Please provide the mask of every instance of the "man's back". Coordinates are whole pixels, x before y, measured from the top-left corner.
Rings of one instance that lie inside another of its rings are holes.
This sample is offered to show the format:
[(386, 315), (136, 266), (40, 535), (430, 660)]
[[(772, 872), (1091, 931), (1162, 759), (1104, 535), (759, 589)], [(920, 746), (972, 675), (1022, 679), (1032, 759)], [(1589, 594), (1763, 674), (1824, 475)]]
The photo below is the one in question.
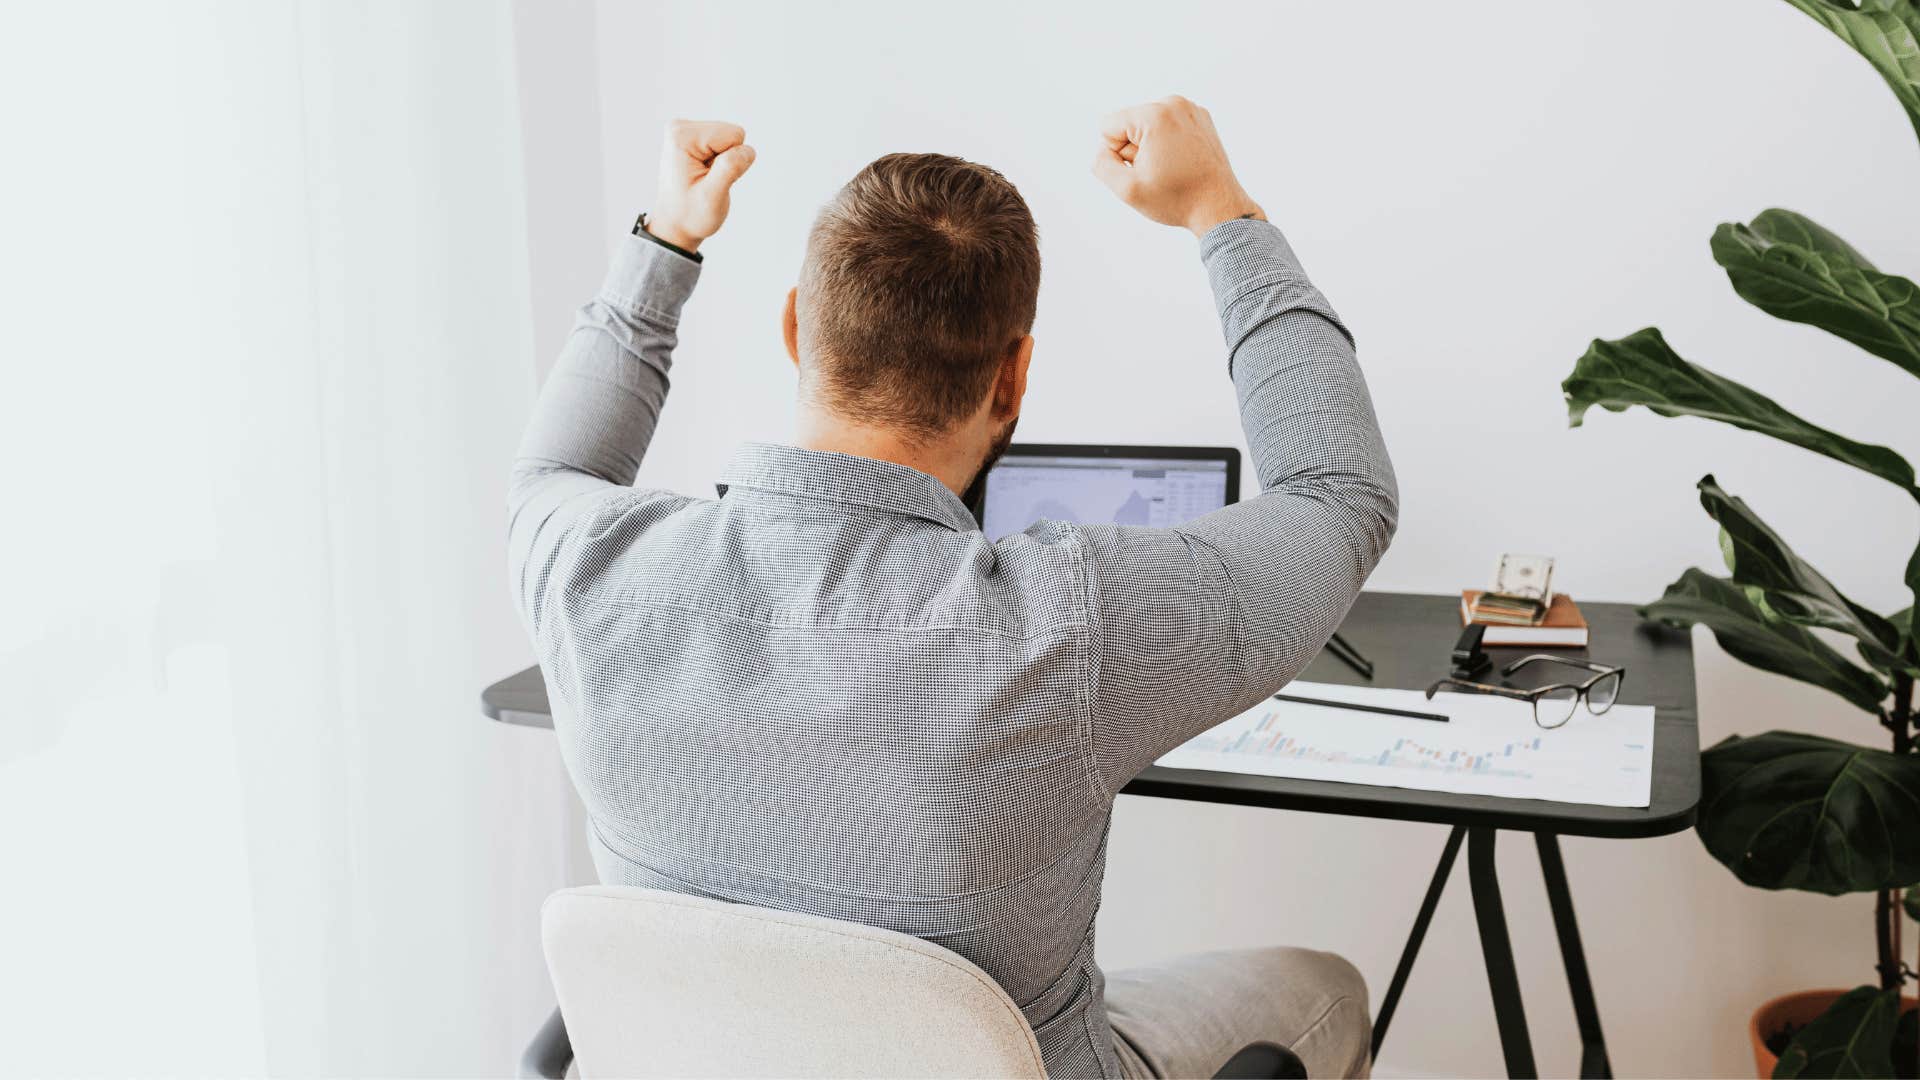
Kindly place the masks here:
[[(1131, 985), (1126, 1031), (1118, 982), (1107, 1010), (1092, 944), (1112, 798), (1164, 752), (1281, 688), (1326, 642), (1387, 545), (1396, 513), (1395, 485), (1349, 337), (1277, 231), (1218, 180), (1225, 160), (1203, 112), (1179, 100), (1116, 115), (1109, 172), (1134, 163), (1145, 177), (1112, 180), (1193, 229), (1217, 304), (1260, 494), (1175, 529), (1045, 523), (989, 544), (955, 494), (1011, 434), (1024, 384), (1039, 256), (1024, 204), (999, 174), (957, 159), (890, 155), (864, 170), (816, 225), (803, 278), (812, 290), (812, 329), (798, 331), (790, 292), (785, 336), (800, 371), (813, 448), (748, 445), (722, 475), (717, 501), (629, 488), (664, 401), (680, 311), (700, 275), (698, 257), (643, 233), (627, 241), (548, 382), (513, 469), (510, 551), (514, 589), (550, 687), (567, 766), (586, 803), (601, 879), (863, 922), (931, 939), (979, 964), (1022, 1006), (1054, 1076), (1211, 1072), (1225, 1038), (1300, 1039), (1304, 1059), (1331, 1070), (1365, 1070), (1365, 994), (1350, 966), (1322, 954), (1230, 958), (1196, 978), (1220, 987), (1300, 979), (1293, 995), (1221, 990), (1221, 1010), (1196, 999), (1181, 1007)], [(675, 129), (695, 173), (739, 176), (742, 133), (726, 124)], [(1188, 198), (1193, 167), (1210, 168), (1225, 201)], [(952, 418), (928, 430), (928, 409)]]
[(1056, 1073), (1113, 1072), (1094, 1055), (1111, 1055), (1091, 951), (1111, 797), (1095, 774), (1088, 738), (1088, 616), (1074, 529), (1038, 530), (995, 547), (973, 529), (958, 498), (930, 478), (899, 465), (783, 447), (748, 446), (723, 476), (728, 492), (718, 502), (638, 495), (625, 514), (667, 514), (630, 541), (617, 533), (580, 551), (591, 572), (573, 572), (544, 653), (564, 754), (587, 799), (601, 879), (850, 920), (916, 935), (958, 952), (988, 971), (1022, 1007)]

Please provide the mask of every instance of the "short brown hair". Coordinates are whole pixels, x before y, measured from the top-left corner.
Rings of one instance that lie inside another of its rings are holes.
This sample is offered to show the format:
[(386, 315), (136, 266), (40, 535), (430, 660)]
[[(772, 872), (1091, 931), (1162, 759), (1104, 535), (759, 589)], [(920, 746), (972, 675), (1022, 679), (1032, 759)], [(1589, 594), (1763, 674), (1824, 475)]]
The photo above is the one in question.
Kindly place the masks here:
[(939, 154), (889, 154), (866, 166), (824, 207), (811, 230), (799, 286), (799, 346), (808, 367), (802, 381), (831, 410), (856, 421), (903, 429), (922, 436), (937, 435), (978, 409), (1007, 353), (1030, 331), (1036, 310), (1040, 265), (1035, 222), (1017, 189), (994, 168)]

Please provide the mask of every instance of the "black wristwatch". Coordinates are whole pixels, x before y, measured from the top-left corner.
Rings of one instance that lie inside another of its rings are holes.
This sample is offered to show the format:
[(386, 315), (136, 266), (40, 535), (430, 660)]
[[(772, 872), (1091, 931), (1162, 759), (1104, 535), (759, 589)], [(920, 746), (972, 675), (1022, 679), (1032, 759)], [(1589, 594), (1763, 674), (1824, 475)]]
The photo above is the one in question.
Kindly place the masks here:
[(699, 253), (687, 250), (664, 240), (650, 232), (647, 227), (648, 223), (648, 214), (642, 211), (638, 216), (632, 230), (633, 235), (643, 237), (684, 257), (696, 262), (700, 262), (704, 259)]

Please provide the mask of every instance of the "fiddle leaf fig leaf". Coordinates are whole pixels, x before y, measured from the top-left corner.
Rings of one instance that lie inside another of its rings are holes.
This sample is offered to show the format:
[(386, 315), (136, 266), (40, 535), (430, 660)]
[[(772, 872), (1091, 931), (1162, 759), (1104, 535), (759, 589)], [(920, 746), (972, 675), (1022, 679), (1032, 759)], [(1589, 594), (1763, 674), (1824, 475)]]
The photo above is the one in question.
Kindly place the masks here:
[(1690, 568), (1657, 600), (1639, 609), (1641, 616), (1683, 629), (1697, 623), (1707, 626), (1727, 653), (1752, 666), (1827, 689), (1877, 717), (1890, 688), (1879, 676), (1854, 664), (1804, 626), (1792, 623), (1773, 612), (1758, 592)]
[(1892, 675), (1898, 672), (1913, 672), (1920, 669), (1920, 665), (1902, 653), (1887, 651), (1870, 642), (1862, 640), (1855, 643), (1855, 650), (1861, 661), (1883, 675)]
[(1913, 630), (1912, 619), (1914, 608), (1910, 606), (1889, 616), (1888, 620), (1900, 635), (1900, 645), (1898, 651), (1901, 657), (1901, 665), (1911, 670), (1920, 666), (1920, 641), (1916, 641)]
[(1820, 22), (1868, 60), (1881, 75), (1909, 115), (1916, 132), (1920, 134), (1920, 9), (1910, 0), (1789, 0), (1794, 6)]
[(1898, 628), (1886, 618), (1849, 600), (1823, 575), (1803, 560), (1739, 498), (1729, 495), (1709, 474), (1697, 484), (1703, 507), (1721, 526), (1722, 551), (1735, 584), (1763, 590), (1767, 610), (1789, 622), (1834, 630), (1857, 638), (1863, 658), (1883, 671), (1905, 665), (1898, 651), (1902, 640)]
[(1571, 426), (1580, 426), (1587, 410), (1595, 405), (1617, 412), (1639, 404), (1664, 417), (1693, 416), (1718, 421), (1771, 436), (1861, 469), (1914, 493), (1915, 470), (1900, 455), (1885, 447), (1859, 443), (1804, 421), (1766, 396), (1680, 358), (1665, 341), (1658, 329), (1649, 327), (1616, 341), (1594, 340), (1563, 384)]
[(1835, 235), (1804, 216), (1782, 209), (1769, 209), (1748, 225), (1724, 224), (1715, 230), (1711, 243), (1713, 257), (1727, 272), (1733, 287), (1742, 298), (1775, 317), (1820, 327), (1920, 377), (1920, 286), (1905, 278), (1879, 273), (1869, 261)]
[[(1904, 581), (1916, 600), (1920, 603), (1920, 545), (1916, 545), (1905, 570)], [(1909, 657), (1920, 658), (1920, 622), (1916, 622), (1914, 615), (1916, 607), (1910, 607), (1906, 609), (1907, 617), (1904, 624), (1908, 631)], [(1920, 499), (1920, 493), (1915, 496)]]
[(1731, 737), (1702, 753), (1702, 798), (1697, 831), (1709, 852), (1747, 884), (1766, 889), (1796, 889), (1830, 895), (1899, 888), (1920, 882), (1920, 847), (1910, 840), (1920, 833), (1920, 756), (1878, 750), (1797, 732), (1774, 731), (1755, 737)]
[(1795, 1034), (1771, 1074), (1775, 1080), (1822, 1080), (1826, 1078), (1893, 1078), (1892, 1047), (1900, 1010), (1899, 991), (1859, 986), (1838, 998), (1830, 1007)]

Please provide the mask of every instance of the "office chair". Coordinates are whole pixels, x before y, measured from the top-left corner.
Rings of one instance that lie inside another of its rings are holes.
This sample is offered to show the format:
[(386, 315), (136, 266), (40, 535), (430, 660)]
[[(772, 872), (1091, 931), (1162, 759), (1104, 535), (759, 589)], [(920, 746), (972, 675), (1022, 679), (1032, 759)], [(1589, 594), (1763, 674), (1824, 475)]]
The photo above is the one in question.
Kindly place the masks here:
[[(564, 890), (549, 897), (542, 910), (543, 944), (559, 1004), (522, 1057), (521, 1076), (564, 1078), (576, 1050), (586, 1076), (873, 1076), (1046, 1078), (1038, 1044), (1018, 1007), (990, 977), (959, 955), (919, 938), (848, 922), (637, 888), (596, 886)], [(1218, 1074), (1222, 1078), (1305, 1078), (1299, 1058), (1283, 1048), (1264, 1043), (1245, 1048)]]

